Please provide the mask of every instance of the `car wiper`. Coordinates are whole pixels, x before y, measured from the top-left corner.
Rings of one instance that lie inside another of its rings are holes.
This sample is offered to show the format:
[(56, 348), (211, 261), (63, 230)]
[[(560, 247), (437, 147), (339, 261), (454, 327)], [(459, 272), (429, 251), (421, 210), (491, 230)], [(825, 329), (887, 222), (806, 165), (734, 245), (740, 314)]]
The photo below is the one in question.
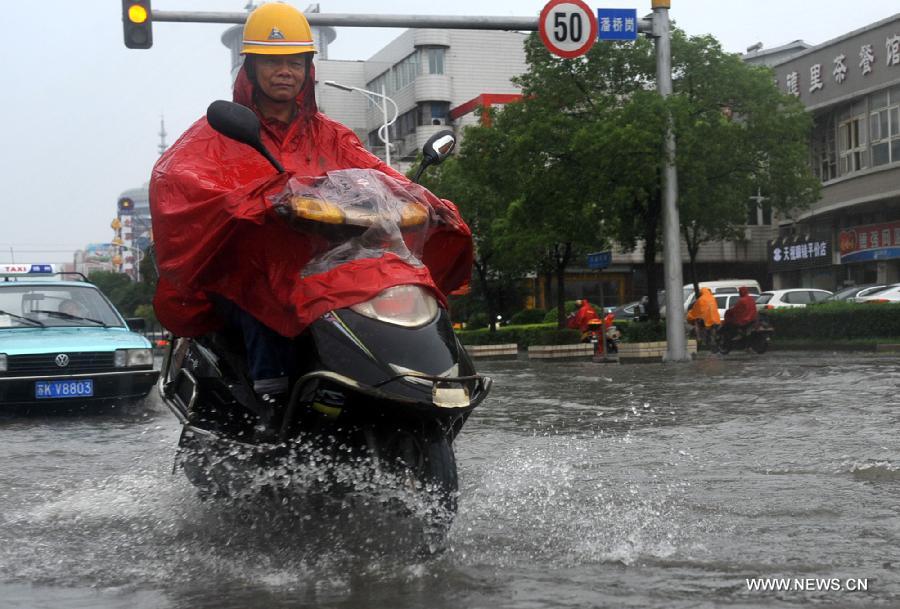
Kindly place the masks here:
[(38, 310), (32, 310), (33, 313), (42, 313), (52, 317), (60, 318), (69, 320), (88, 321), (105, 327), (109, 327), (106, 323), (102, 321), (90, 318), (74, 315), (60, 311)]
[(44, 323), (38, 320), (18, 315), (13, 313), (0, 310), (0, 315), (7, 315), (16, 319), (31, 323), (41, 327), (47, 327)]

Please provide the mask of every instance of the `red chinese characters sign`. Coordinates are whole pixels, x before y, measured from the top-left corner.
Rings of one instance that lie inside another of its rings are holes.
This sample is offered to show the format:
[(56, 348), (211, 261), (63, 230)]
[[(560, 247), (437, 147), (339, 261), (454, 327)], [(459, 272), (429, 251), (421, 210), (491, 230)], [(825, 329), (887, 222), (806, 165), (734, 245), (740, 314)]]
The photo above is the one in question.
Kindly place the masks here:
[(900, 221), (894, 222), (860, 226), (842, 230), (839, 235), (839, 246), (842, 263), (895, 258), (900, 258)]

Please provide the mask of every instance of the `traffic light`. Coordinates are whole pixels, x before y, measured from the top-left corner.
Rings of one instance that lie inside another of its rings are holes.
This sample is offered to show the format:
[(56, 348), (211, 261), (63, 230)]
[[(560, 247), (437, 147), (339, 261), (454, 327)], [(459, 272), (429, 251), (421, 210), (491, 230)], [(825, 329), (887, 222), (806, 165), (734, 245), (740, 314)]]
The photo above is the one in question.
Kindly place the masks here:
[(134, 211), (134, 202), (131, 198), (123, 197), (118, 200), (118, 209), (120, 213), (130, 213)]
[(124, 32), (124, 43), (127, 48), (136, 49), (149, 49), (152, 45), (152, 17), (150, 0), (122, 0), (122, 13)]

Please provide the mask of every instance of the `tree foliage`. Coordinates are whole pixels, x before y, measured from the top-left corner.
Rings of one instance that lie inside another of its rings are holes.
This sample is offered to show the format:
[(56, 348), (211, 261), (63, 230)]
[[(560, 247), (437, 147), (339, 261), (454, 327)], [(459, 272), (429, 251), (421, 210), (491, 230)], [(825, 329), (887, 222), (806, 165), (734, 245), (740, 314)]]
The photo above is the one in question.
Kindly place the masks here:
[(566, 267), (590, 251), (613, 243), (626, 250), (642, 245), (652, 313), (656, 308), (655, 264), (659, 245), (664, 140), (668, 124), (673, 124), (676, 132), (680, 219), (692, 261), (703, 242), (733, 237), (746, 220), (749, 196), (762, 191), (775, 209), (783, 212), (810, 204), (818, 197), (818, 185), (807, 164), (807, 139), (812, 123), (797, 99), (778, 93), (769, 70), (745, 65), (738, 56), (725, 53), (712, 36), (688, 37), (676, 29), (673, 36), (674, 95), (664, 100), (656, 91), (654, 45), (645, 38), (625, 45), (597, 44), (582, 58), (567, 60), (550, 55), (537, 36), (530, 36), (525, 47), (529, 70), (515, 80), (522, 88), (523, 100), (492, 112), (492, 125), (467, 128), (458, 160), (445, 166), (442, 185), (473, 227), (481, 263), (489, 260), (496, 277), (509, 268), (557, 275), (558, 321), (563, 320), (564, 276)]

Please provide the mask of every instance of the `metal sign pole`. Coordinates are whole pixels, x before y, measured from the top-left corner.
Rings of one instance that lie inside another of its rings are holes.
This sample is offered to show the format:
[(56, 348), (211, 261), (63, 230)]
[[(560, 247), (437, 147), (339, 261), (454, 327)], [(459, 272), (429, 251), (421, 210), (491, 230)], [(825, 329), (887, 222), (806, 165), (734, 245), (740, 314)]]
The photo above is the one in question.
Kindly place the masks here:
[[(685, 330), (683, 322), (685, 315), (684, 306), (679, 214), (677, 207), (678, 188), (675, 161), (675, 141), (672, 117), (669, 115), (665, 138), (663, 174), (663, 234), (666, 305), (666, 327), (667, 349), (665, 361), (676, 362), (691, 360), (687, 352)], [(656, 42), (658, 91), (664, 98), (672, 95), (671, 38), (669, 14), (670, 0), (653, 0), (654, 21), (653, 29)]]

